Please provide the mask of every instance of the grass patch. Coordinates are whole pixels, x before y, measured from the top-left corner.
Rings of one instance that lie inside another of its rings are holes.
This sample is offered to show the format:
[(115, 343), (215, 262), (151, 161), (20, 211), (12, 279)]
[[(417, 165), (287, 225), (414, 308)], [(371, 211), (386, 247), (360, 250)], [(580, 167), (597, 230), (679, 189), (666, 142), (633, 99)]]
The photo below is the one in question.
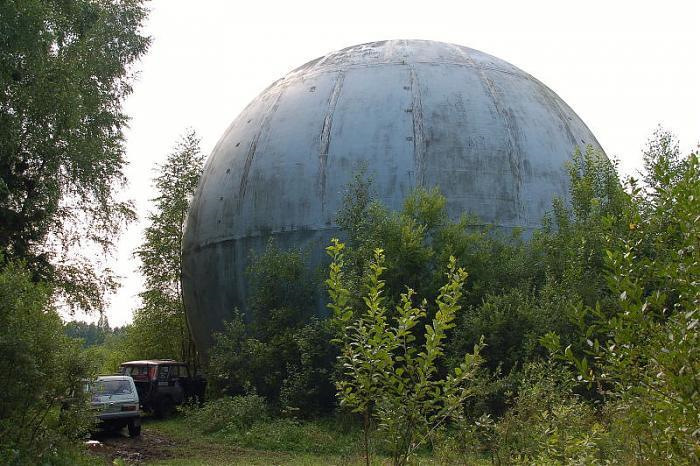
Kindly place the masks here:
[[(154, 431), (173, 440), (174, 445), (169, 458), (146, 462), (152, 465), (271, 465), (364, 465), (364, 460), (361, 451), (360, 430), (341, 418), (328, 418), (306, 421), (287, 419), (268, 419), (255, 423), (249, 429), (204, 433), (193, 427), (191, 419), (183, 415), (171, 419), (150, 421), (145, 424), (146, 431)], [(465, 464), (465, 457), (457, 455), (436, 457), (429, 451), (422, 451), (417, 459), (418, 464), (425, 465)], [(372, 465), (389, 465), (389, 458), (380, 452), (374, 452), (372, 459)], [(485, 458), (468, 458), (467, 464), (482, 465), (491, 464)]]
[(191, 439), (208, 444), (213, 443), (228, 445), (251, 449), (319, 454), (352, 455), (356, 453), (360, 438), (360, 431), (355, 428), (348, 428), (333, 418), (304, 421), (282, 418), (266, 420), (254, 423), (248, 428), (225, 427), (217, 432), (206, 433), (194, 428), (186, 417), (180, 416), (167, 420), (155, 420), (148, 422), (148, 427), (178, 439)]
[(235, 429), (222, 431), (218, 435), (228, 443), (255, 449), (304, 453), (346, 455), (356, 454), (360, 434), (358, 430), (345, 431), (338, 429), (334, 419), (329, 419), (309, 421), (299, 421), (291, 419), (275, 419), (268, 421), (255, 423), (248, 429)]
[(185, 415), (165, 420), (153, 420), (146, 423), (145, 428), (162, 434), (175, 441), (172, 458), (155, 461), (148, 464), (166, 465), (206, 465), (243, 464), (338, 465), (360, 464), (362, 460), (357, 450), (359, 432), (354, 429), (344, 429), (342, 424), (333, 419), (325, 419), (310, 421), (299, 421), (288, 419), (277, 419), (260, 421), (245, 429), (226, 428), (221, 431), (212, 433), (203, 433), (194, 427)]
[[(95, 451), (85, 451), (76, 458), (82, 460), (62, 464), (96, 465), (101, 464), (129, 465), (135, 461), (147, 465), (307, 465), (364, 465), (364, 459), (360, 450), (359, 430), (343, 417), (301, 421), (286, 419), (267, 419), (255, 423), (249, 428), (238, 431), (203, 433), (193, 425), (191, 418), (182, 414), (166, 420), (159, 420), (148, 417), (144, 418), (141, 438), (129, 439), (125, 432), (104, 433), (96, 437), (104, 444)], [(440, 453), (436, 455), (427, 450), (418, 454), (417, 463), (422, 465), (443, 464), (490, 464), (480, 458), (471, 459)], [(373, 453), (372, 465), (389, 465), (389, 458), (379, 450)]]

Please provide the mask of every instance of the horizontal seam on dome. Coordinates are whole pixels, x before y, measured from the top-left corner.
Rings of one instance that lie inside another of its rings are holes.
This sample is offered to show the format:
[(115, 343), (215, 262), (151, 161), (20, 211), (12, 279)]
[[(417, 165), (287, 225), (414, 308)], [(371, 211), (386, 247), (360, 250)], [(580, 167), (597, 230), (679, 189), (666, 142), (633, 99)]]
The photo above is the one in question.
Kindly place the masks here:
[[(317, 232), (333, 230), (339, 230), (339, 227), (322, 227), (320, 228), (309, 228), (282, 230), (238, 236), (223, 236), (194, 245), (186, 248), (186, 251), (200, 250), (223, 243), (237, 241), (241, 239), (254, 238), (258, 238), (267, 236), (282, 235), (303, 232)], [(514, 224), (502, 224), (480, 223), (476, 223), (468, 225), (472, 227), (488, 227), (513, 229), (517, 228), (525, 230), (538, 230), (542, 226), (526, 226)]]
[[(479, 66), (466, 63), (450, 62), (420, 61), (400, 62), (385, 62), (366, 64), (356, 64), (316, 70), (307, 72), (293, 72), (293, 76), (286, 76), (280, 79), (276, 84), (280, 86), (291, 84), (295, 80), (299, 80), (325, 73), (335, 73), (352, 69), (370, 68), (384, 66), (407, 66), (412, 64), (445, 65), (461, 67), (482, 70), (495, 71), (517, 77), (538, 82), (535, 78), (523, 71), (515, 72), (492, 66)], [(275, 83), (267, 88), (269, 89), (274, 87)]]

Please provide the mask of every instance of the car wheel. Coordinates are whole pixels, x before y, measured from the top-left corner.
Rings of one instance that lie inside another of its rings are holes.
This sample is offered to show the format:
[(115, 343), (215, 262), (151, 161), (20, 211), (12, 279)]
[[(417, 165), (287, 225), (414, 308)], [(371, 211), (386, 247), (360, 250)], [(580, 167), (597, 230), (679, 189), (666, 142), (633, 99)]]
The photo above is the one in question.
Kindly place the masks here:
[(129, 436), (132, 438), (140, 436), (141, 432), (141, 426), (140, 419), (138, 420), (133, 420), (129, 422), (128, 427)]

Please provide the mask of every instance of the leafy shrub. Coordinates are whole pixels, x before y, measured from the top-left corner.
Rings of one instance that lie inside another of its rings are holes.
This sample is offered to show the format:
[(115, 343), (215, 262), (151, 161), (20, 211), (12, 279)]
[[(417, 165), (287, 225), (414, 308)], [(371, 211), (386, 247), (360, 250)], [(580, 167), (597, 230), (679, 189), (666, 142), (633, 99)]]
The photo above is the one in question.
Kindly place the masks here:
[[(671, 136), (660, 132), (645, 154), (645, 185), (639, 188), (634, 180), (629, 184), (634, 206), (627, 229), (608, 235), (606, 246), (606, 289), (614, 298), (585, 308), (580, 325), (581, 338), (586, 340), (585, 350), (574, 351), (569, 346), (563, 350), (557, 335), (548, 335), (544, 341), (553, 352), (573, 364), (582, 380), (599, 387), (615, 410), (610, 410), (618, 441), (636, 462), (695, 464), (700, 461), (700, 318), (700, 259), (700, 162), (696, 153), (681, 159)], [(621, 428), (620, 415), (626, 420), (626, 428)]]
[(455, 259), (451, 258), (447, 272), (447, 283), (441, 288), (435, 304), (438, 309), (430, 324), (425, 325), (424, 345), (416, 344), (416, 333), (414, 329), (426, 315), (426, 300), (418, 307), (414, 306), (414, 291), (409, 287), (403, 295), (392, 319), (388, 317), (383, 291), (385, 286), (382, 274), (385, 269), (383, 250), (376, 249), (365, 280), (364, 307), (353, 308), (350, 288), (345, 281), (343, 245), (335, 238), (327, 253), (333, 258), (327, 283), (331, 300), (329, 307), (333, 313), (333, 323), (338, 332), (337, 341), (341, 350), (339, 361), (342, 367), (342, 375), (336, 383), (341, 405), (363, 416), (365, 459), (369, 464), (369, 443), (370, 421), (376, 420), (395, 465), (405, 465), (420, 446), (426, 442), (432, 433), (451, 419), (459, 417), (462, 403), (474, 393), (470, 385), (481, 362), (479, 352), (483, 344), (478, 344), (451, 373), (440, 378), (436, 362), (442, 356), (447, 331), (452, 328), (467, 273), (461, 268), (457, 268)]
[(483, 352), (487, 367), (507, 373), (521, 364), (547, 354), (540, 342), (540, 338), (550, 330), (568, 336), (573, 328), (571, 311), (573, 303), (564, 293), (548, 286), (538, 292), (517, 288), (503, 291), (499, 294), (489, 294), (479, 306), (471, 306), (462, 313), (450, 342), (450, 357), (462, 354), (479, 342), (482, 335), (488, 345)]
[(534, 362), (525, 366), (521, 376), (521, 381), (513, 406), (494, 426), (497, 437), (496, 455), (500, 458), (525, 464), (566, 463), (589, 464), (595, 461), (598, 450), (597, 442), (601, 440), (604, 428), (598, 421), (593, 407), (573, 392), (575, 384), (572, 373), (562, 367), (549, 362)]
[(287, 451), (304, 453), (323, 454), (340, 454), (347, 455), (355, 453), (359, 438), (358, 430), (345, 431), (338, 429), (333, 418), (310, 421), (304, 421), (287, 418), (279, 418), (269, 421), (257, 422), (248, 430), (227, 430), (224, 435), (227, 440), (240, 446), (265, 450)]
[(358, 436), (358, 431), (355, 424), (349, 424), (339, 417), (324, 418), (307, 421), (290, 418), (271, 417), (269, 408), (264, 398), (256, 395), (225, 397), (205, 403), (202, 407), (188, 405), (183, 408), (186, 421), (197, 430), (205, 434), (215, 435), (218, 439), (238, 446), (258, 449), (320, 454), (350, 454), (355, 452)]
[(312, 318), (310, 322), (296, 331), (293, 337), (298, 353), (298, 360), (287, 362), (287, 375), (282, 384), (280, 398), (281, 407), (286, 413), (305, 418), (328, 412), (335, 407), (335, 388), (333, 382), (334, 363), (336, 358), (337, 350), (331, 343), (332, 332), (328, 321)]
[[(35, 282), (31, 274), (22, 263), (5, 262), (0, 271), (0, 373), (0, 463), (33, 464), (55, 460), (91, 427), (92, 418), (85, 401), (81, 380), (89, 377), (89, 365), (81, 351), (81, 342), (65, 336), (62, 322), (57, 312), (50, 304), (51, 288), (45, 284)], [(4, 260), (0, 254), (0, 264)]]
[(243, 396), (225, 397), (207, 402), (201, 407), (191, 407), (185, 408), (187, 418), (197, 429), (204, 433), (210, 433), (226, 431), (237, 431), (250, 428), (254, 423), (269, 419), (268, 407), (264, 398), (257, 395), (247, 395)]
[(225, 323), (223, 331), (214, 335), (215, 343), (210, 351), (209, 370), (212, 389), (220, 394), (237, 395), (254, 392), (264, 397), (277, 410), (303, 417), (329, 412), (334, 406), (332, 375), (335, 352), (330, 342), (330, 334), (326, 323), (313, 316), (311, 311), (316, 304), (317, 280), (308, 263), (306, 255), (300, 250), (281, 250), (271, 241), (261, 255), (252, 257), (249, 269), (251, 292), (248, 302), (249, 313), (245, 315), (236, 310), (231, 320)]
[(277, 410), (301, 417), (308, 417), (330, 411), (334, 406), (334, 390), (332, 380), (335, 350), (330, 343), (330, 331), (324, 321), (313, 318), (306, 325), (288, 330), (270, 341), (263, 341), (250, 336), (250, 329), (237, 312), (233, 319), (224, 323), (224, 330), (214, 335), (215, 343), (210, 351), (209, 370), (212, 391), (217, 394), (239, 395), (249, 393), (261, 394)]
[(259, 340), (249, 336), (247, 327), (241, 314), (236, 312), (231, 320), (225, 322), (223, 331), (214, 334), (215, 344), (211, 347), (208, 371), (210, 377), (212, 391), (217, 395), (240, 395), (252, 392), (258, 393), (269, 399), (276, 390), (275, 383), (281, 383), (278, 373), (280, 365), (277, 361), (272, 347)]

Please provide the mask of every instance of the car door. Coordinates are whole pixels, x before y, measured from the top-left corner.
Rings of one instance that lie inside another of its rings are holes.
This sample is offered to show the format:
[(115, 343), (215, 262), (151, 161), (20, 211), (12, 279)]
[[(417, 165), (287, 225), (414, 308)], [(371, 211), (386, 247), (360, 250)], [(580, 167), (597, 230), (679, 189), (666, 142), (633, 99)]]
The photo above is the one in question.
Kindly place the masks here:
[(180, 374), (180, 366), (169, 364), (159, 365), (158, 378), (158, 390), (161, 396), (168, 396), (177, 404), (182, 403), (183, 399), (183, 391)]
[(186, 380), (187, 374), (187, 367), (180, 365), (172, 365), (170, 371), (170, 378), (172, 390), (172, 398), (178, 405), (184, 401), (184, 397), (185, 389), (184, 384)]

